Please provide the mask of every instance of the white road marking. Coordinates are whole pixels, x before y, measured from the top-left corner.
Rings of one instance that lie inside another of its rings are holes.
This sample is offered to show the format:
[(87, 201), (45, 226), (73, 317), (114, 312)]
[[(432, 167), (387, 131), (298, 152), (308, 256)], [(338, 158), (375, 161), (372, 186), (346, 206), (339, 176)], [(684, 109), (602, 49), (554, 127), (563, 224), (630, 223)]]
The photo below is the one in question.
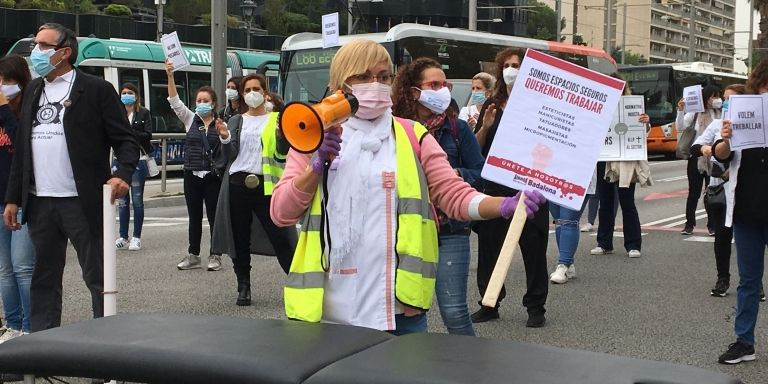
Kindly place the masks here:
[(666, 178), (655, 180), (657, 182), (667, 182), (678, 181), (687, 179), (687, 175), (683, 175), (681, 176), (677, 176)]
[[(669, 221), (674, 220), (685, 217), (685, 214), (679, 214), (681, 215), (677, 215), (658, 220), (650, 222), (643, 224), (640, 225), (642, 226), (653, 226)], [(705, 209), (700, 209), (694, 213), (699, 214), (705, 212)]]

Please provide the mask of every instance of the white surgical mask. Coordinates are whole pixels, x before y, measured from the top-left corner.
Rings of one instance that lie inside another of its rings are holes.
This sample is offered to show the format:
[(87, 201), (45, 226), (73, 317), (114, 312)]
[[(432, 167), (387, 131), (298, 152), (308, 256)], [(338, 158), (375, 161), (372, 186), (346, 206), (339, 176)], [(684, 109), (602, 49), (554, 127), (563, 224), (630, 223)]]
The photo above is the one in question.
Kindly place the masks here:
[(363, 83), (347, 86), (352, 90), (352, 94), (357, 98), (359, 106), (355, 116), (360, 119), (371, 120), (378, 118), (382, 115), (392, 106), (391, 93), (391, 86), (377, 82)]
[(723, 100), (721, 98), (717, 98), (712, 101), (712, 105), (714, 109), (718, 109), (722, 108), (723, 104)]
[(18, 84), (15, 84), (11, 85), (0, 85), (0, 92), (4, 94), (8, 99), (11, 99), (18, 95), (21, 91), (21, 89)]
[(519, 72), (519, 70), (515, 68), (511, 67), (508, 67), (503, 70), (503, 78), (506, 84), (509, 85), (513, 85)]
[(264, 96), (261, 92), (251, 91), (245, 95), (244, 99), (246, 104), (250, 107), (255, 109), (261, 106), (265, 102)]
[(451, 94), (448, 87), (444, 87), (439, 90), (421, 90), (419, 99), (419, 103), (431, 111), (436, 114), (441, 114), (445, 112), (451, 103)]
[(237, 90), (235, 89), (233, 89), (227, 88), (225, 91), (227, 99), (231, 101), (237, 99), (239, 94)]

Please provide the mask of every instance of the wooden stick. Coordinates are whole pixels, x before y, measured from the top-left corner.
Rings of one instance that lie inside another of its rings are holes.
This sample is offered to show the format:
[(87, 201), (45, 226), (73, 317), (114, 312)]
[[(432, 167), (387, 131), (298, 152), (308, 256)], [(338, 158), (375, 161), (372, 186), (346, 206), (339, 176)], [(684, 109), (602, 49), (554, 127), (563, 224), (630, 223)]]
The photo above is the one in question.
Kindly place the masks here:
[(515, 249), (516, 249), (527, 218), (525, 202), (526, 196), (521, 192), (520, 197), (498, 258), (486, 290), (482, 300), (482, 306), (495, 307), (501, 290), (507, 275), (509, 267), (512, 261)]

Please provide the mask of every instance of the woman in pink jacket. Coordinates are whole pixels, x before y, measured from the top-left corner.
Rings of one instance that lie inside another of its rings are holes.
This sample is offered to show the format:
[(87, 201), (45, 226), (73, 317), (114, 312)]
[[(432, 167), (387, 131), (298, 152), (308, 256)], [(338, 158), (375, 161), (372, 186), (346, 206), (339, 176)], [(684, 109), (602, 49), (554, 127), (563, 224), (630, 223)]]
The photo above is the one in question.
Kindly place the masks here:
[[(288, 155), (285, 171), (274, 191), (271, 212), (272, 219), (279, 226), (295, 225), (302, 217), (302, 231), (285, 288), (286, 313), (289, 318), (306, 321), (321, 321), (362, 326), (401, 334), (427, 331), (425, 312), (432, 303), (436, 270), (437, 238), (432, 203), (449, 217), (461, 220), (478, 220), (512, 216), (519, 197), (489, 197), (476, 191), (455, 174), (440, 146), (424, 127), (410, 120), (394, 118), (391, 111), (392, 62), (386, 49), (373, 41), (356, 40), (346, 44), (336, 54), (331, 63), (329, 89), (352, 93), (359, 102), (359, 108), (354, 116), (340, 126), (327, 131), (320, 147), (314, 154), (304, 154), (291, 150)], [(526, 212), (531, 216), (545, 200), (539, 193), (531, 192), (526, 200)], [(419, 198), (412, 198), (414, 188)], [(411, 220), (420, 214), (421, 220)]]

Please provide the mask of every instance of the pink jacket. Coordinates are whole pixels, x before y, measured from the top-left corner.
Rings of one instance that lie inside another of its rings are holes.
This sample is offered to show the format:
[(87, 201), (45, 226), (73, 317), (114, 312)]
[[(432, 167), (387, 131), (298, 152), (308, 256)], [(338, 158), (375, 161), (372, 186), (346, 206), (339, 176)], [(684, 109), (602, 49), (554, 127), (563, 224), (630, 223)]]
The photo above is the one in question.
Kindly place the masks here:
[[(431, 199), (434, 205), (451, 218), (464, 221), (469, 220), (469, 203), (479, 193), (455, 173), (448, 161), (445, 153), (432, 135), (427, 135), (422, 139), (420, 160), (425, 172)], [(310, 205), (314, 194), (305, 193), (297, 189), (293, 182), (294, 178), (304, 173), (308, 168), (311, 155), (302, 154), (291, 149), (288, 154), (286, 167), (282, 176), (274, 189), (270, 206), (270, 212), (273, 222), (278, 226), (286, 226), (295, 225)]]

